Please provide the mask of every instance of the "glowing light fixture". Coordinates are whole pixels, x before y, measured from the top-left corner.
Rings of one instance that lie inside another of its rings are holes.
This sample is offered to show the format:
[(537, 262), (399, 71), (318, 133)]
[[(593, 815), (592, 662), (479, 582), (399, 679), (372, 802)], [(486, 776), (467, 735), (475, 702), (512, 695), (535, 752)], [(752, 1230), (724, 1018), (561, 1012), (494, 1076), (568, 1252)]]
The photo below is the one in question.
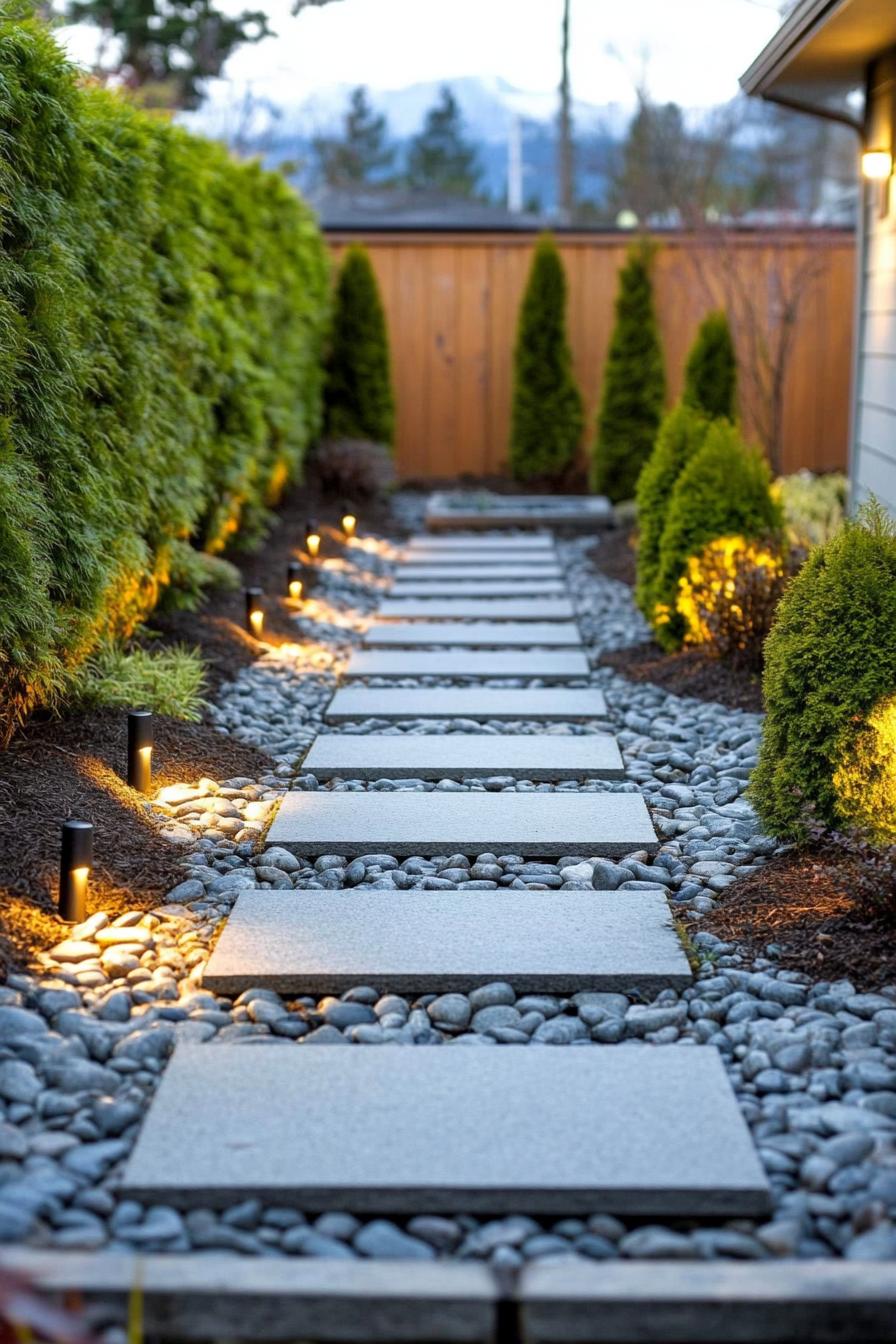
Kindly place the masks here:
[(84, 821), (68, 820), (62, 824), (61, 845), (59, 900), (58, 907), (61, 919), (70, 923), (80, 923), (86, 918), (86, 900), (90, 873), (93, 865), (93, 825)]
[(287, 595), (290, 600), (299, 601), (303, 597), (304, 579), (304, 567), (298, 562), (289, 562), (287, 569)]
[(261, 638), (264, 624), (263, 591), (260, 587), (249, 587), (244, 590), (246, 618), (246, 629), (257, 639)]
[(341, 520), (341, 526), (344, 538), (347, 542), (355, 536), (357, 525), (357, 517), (350, 503), (346, 502), (343, 505), (343, 510)]
[(319, 554), (322, 540), (317, 521), (313, 519), (309, 519), (306, 523), (305, 534), (305, 549), (312, 558), (317, 558)]
[(886, 181), (893, 173), (893, 156), (891, 151), (878, 148), (873, 148), (864, 151), (862, 155), (862, 173), (864, 178), (874, 181)]
[(128, 712), (127, 782), (131, 787), (144, 793), (150, 792), (152, 767), (152, 755), (154, 736), (153, 714), (146, 710), (135, 710)]

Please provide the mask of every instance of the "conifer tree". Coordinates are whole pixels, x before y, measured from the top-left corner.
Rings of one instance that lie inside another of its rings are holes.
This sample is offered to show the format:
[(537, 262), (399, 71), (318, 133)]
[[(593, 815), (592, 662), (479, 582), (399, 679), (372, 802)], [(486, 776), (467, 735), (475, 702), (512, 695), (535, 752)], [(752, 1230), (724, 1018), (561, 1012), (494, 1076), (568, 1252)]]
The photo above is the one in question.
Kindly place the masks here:
[(329, 186), (355, 185), (370, 181), (390, 167), (394, 158), (394, 151), (388, 144), (387, 124), (385, 116), (374, 111), (366, 87), (358, 86), (352, 91), (343, 121), (342, 135), (338, 137), (317, 137), (312, 144), (318, 157), (324, 179)]
[(511, 470), (516, 480), (559, 476), (575, 457), (581, 439), (584, 422), (582, 400), (573, 375), (571, 353), (566, 334), (566, 308), (567, 286), (562, 261), (552, 237), (544, 234), (537, 245), (519, 315), (514, 358), (514, 377), (510, 453)]
[(615, 310), (615, 323), (605, 368), (592, 465), (592, 488), (615, 502), (633, 498), (640, 471), (652, 451), (662, 413), (665, 394), (665, 378), (659, 332), (653, 305), (651, 277), (653, 246), (641, 241), (629, 250), (627, 261), (621, 272)]
[(326, 431), (332, 437), (367, 439), (389, 445), (393, 444), (395, 411), (391, 379), (387, 326), (376, 279), (366, 248), (354, 244), (347, 251), (337, 280), (326, 388)]
[(416, 190), (432, 190), (459, 197), (472, 198), (477, 193), (481, 171), (475, 146), (465, 138), (461, 110), (450, 87), (446, 84), (441, 88), (439, 100), (427, 113), (422, 129), (412, 141), (408, 152), (407, 171), (407, 185)]
[(687, 360), (683, 398), (685, 404), (703, 411), (712, 418), (724, 417), (733, 421), (736, 415), (737, 360), (726, 315), (722, 310), (708, 314), (701, 324)]

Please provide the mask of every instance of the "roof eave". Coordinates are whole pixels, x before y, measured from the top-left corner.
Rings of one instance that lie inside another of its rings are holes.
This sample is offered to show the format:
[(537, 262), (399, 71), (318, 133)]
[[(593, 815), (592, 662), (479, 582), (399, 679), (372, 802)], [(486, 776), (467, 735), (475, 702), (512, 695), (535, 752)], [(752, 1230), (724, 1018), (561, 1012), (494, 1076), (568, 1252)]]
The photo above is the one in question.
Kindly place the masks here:
[(793, 110), (846, 125), (861, 135), (862, 123), (860, 118), (845, 111), (834, 109), (819, 101), (813, 101), (811, 96), (797, 96), (779, 86), (788, 63), (810, 38), (847, 0), (802, 0), (739, 80), (741, 86), (747, 94), (760, 97)]

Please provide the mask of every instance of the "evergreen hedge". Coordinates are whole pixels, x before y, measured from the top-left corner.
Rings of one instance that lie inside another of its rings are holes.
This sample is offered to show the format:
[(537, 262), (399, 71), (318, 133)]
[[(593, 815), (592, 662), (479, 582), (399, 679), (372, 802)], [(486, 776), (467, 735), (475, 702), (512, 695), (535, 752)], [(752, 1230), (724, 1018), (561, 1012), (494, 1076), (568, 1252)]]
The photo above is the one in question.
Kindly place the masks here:
[(881, 843), (896, 844), (896, 526), (874, 501), (827, 542), (815, 548), (783, 597), (766, 647), (763, 686), (766, 710), (759, 761), (750, 783), (750, 798), (770, 833), (798, 840), (805, 838), (807, 824), (813, 820), (835, 828), (859, 828)]
[(633, 498), (640, 471), (652, 451), (662, 414), (666, 388), (661, 344), (653, 303), (651, 273), (654, 248), (643, 241), (632, 247), (621, 273), (615, 308), (615, 322), (605, 367), (591, 471), (592, 489), (616, 502)]
[(82, 88), (54, 40), (39, 22), (0, 20), (0, 738), (6, 738), (34, 703), (51, 703), (65, 691), (74, 670), (103, 640), (128, 633), (151, 608), (168, 580), (172, 548), (189, 540), (209, 551), (220, 550), (237, 530), (250, 540), (320, 426), (320, 350), (328, 310), (328, 270), (324, 248), (310, 214), (279, 176), (233, 162), (222, 147), (197, 138), (100, 90)]
[(665, 612), (666, 620), (654, 616), (657, 639), (666, 649), (680, 648), (685, 626), (676, 606), (679, 581), (684, 574), (690, 557), (699, 555), (707, 543), (719, 538), (739, 536), (749, 540), (779, 539), (783, 532), (782, 508), (771, 492), (772, 477), (767, 462), (758, 451), (747, 448), (735, 427), (722, 418), (711, 425), (703, 443), (678, 476), (670, 499), (659, 550), (659, 561), (654, 590), (655, 603)]
[(660, 558), (660, 546), (671, 496), (678, 477), (690, 460), (704, 443), (710, 424), (709, 420), (695, 408), (679, 404), (663, 418), (653, 451), (638, 477), (636, 496), (638, 528), (637, 571), (635, 595), (638, 606), (648, 620), (652, 620), (656, 599), (654, 591)]
[(723, 310), (708, 314), (701, 324), (686, 363), (683, 402), (702, 410), (712, 418), (724, 417), (733, 421), (736, 417), (737, 361), (727, 317)]
[(582, 400), (573, 374), (571, 353), (566, 332), (567, 285), (562, 260), (551, 235), (543, 235), (537, 244), (520, 310), (514, 354), (514, 373), (509, 464), (514, 477), (519, 480), (560, 476), (575, 459), (585, 426)]
[(326, 385), (326, 432), (332, 438), (366, 440), (393, 446), (395, 431), (395, 410), (391, 379), (387, 326), (376, 277), (366, 249), (359, 244), (347, 248), (337, 280)]

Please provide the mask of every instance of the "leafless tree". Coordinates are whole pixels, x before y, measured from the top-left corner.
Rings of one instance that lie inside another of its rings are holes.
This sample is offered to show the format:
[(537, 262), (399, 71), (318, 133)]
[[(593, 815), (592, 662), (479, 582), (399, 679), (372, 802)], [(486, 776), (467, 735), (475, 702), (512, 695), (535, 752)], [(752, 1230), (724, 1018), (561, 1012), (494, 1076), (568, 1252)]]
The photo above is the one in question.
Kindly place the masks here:
[(561, 223), (568, 224), (572, 217), (574, 206), (574, 172), (570, 74), (569, 68), (570, 32), (570, 0), (563, 0), (561, 35), (561, 79), (559, 89), (560, 99), (558, 121), (558, 216)]

